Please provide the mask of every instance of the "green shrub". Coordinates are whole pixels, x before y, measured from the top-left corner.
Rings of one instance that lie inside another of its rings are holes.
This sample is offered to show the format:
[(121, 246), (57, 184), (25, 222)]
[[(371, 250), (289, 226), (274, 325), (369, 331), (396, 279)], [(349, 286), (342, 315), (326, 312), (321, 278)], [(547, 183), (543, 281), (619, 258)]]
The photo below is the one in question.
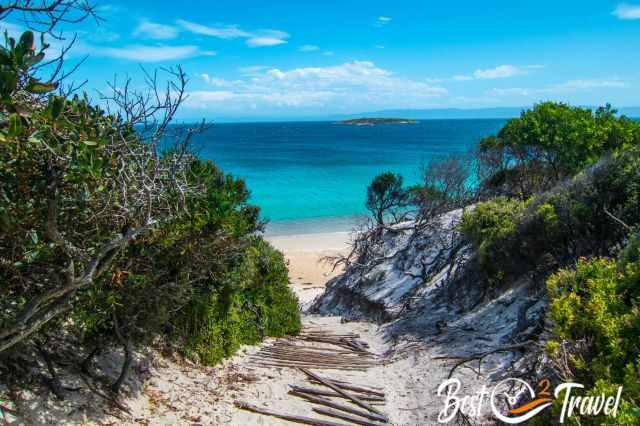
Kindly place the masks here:
[(622, 425), (640, 425), (640, 417), (631, 415), (640, 405), (640, 263), (640, 252), (636, 239), (620, 256), (618, 262), (606, 258), (581, 259), (574, 270), (564, 269), (557, 272), (548, 281), (548, 289), (551, 300), (549, 315), (554, 322), (554, 338), (549, 345), (549, 351), (553, 357), (563, 356), (560, 344), (582, 342), (585, 346), (569, 355), (568, 361), (576, 381), (592, 389), (591, 394), (596, 395), (603, 392), (615, 396), (618, 386), (624, 387), (620, 413), (616, 419), (580, 419), (583, 425), (587, 422)]
[(620, 222), (636, 227), (640, 222), (640, 149), (629, 149), (611, 157), (605, 158), (575, 177), (560, 184), (551, 190), (522, 203), (499, 198), (485, 203), (479, 203), (475, 210), (465, 214), (461, 230), (479, 250), (481, 265), (491, 280), (498, 271), (508, 280), (518, 279), (526, 271), (540, 273), (540, 278), (546, 278), (550, 272), (573, 262), (581, 256), (608, 255), (613, 246), (624, 240), (627, 230)]
[[(296, 300), (289, 288), (285, 259), (257, 236), (263, 228), (258, 207), (248, 204), (249, 192), (243, 180), (225, 174), (209, 161), (202, 161), (183, 147), (194, 129), (172, 127), (170, 135), (178, 135), (176, 147), (161, 153), (144, 133), (135, 131), (149, 123), (129, 122), (120, 114), (109, 114), (83, 97), (46, 96), (57, 86), (34, 79), (32, 67), (42, 60), (43, 52), (35, 50), (32, 33), (26, 32), (18, 42), (10, 38), (0, 52), (0, 261), (0, 353), (62, 331), (74, 334), (80, 344), (102, 346), (114, 344), (147, 344), (156, 337), (193, 342), (192, 347), (211, 363), (230, 353), (240, 344), (256, 342), (264, 335), (281, 335), (294, 332), (301, 326)], [(172, 75), (184, 84), (185, 76), (181, 70)], [(152, 128), (163, 129), (170, 123), (162, 121)], [(181, 103), (168, 91), (172, 106)], [(161, 132), (153, 137), (163, 141)]]
[(214, 364), (223, 358), (233, 354), (241, 345), (257, 343), (265, 336), (277, 337), (297, 333), (301, 326), (297, 299), (289, 287), (288, 272), (281, 253), (272, 248), (268, 243), (256, 238), (248, 248), (241, 262), (214, 282), (210, 282), (181, 312), (175, 324), (179, 336), (186, 338), (185, 352), (197, 354), (201, 361), (208, 364)]
[(481, 263), (485, 268), (490, 269), (491, 267), (490, 261), (495, 255), (494, 251), (500, 248), (495, 244), (501, 240), (509, 237), (516, 232), (517, 219), (526, 206), (525, 202), (517, 200), (499, 197), (486, 202), (479, 203), (471, 210), (469, 210), (464, 213), (460, 229), (478, 248)]
[(604, 154), (620, 152), (638, 145), (640, 141), (640, 124), (625, 117), (618, 117), (609, 104), (594, 111), (562, 103), (545, 102), (536, 105), (510, 121), (499, 131), (498, 135), (485, 138), (480, 143), (480, 159), (487, 171), (481, 174), (485, 177), (485, 188), (500, 188), (504, 193), (517, 195), (524, 199), (535, 193), (549, 189), (562, 180), (574, 176), (586, 167), (595, 164)]

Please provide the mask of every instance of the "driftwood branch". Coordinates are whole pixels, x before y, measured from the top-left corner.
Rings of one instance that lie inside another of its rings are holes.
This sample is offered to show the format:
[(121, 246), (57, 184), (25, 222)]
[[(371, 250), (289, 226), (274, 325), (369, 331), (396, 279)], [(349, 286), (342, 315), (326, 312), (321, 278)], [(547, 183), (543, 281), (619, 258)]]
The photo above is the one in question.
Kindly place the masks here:
[(386, 419), (387, 418), (383, 413), (372, 406), (363, 401), (359, 398), (346, 392), (344, 390), (333, 384), (329, 381), (304, 368), (299, 368), (304, 374), (313, 379), (316, 380), (346, 398), (350, 400), (355, 404), (365, 409)]
[(234, 404), (237, 408), (248, 411), (278, 418), (296, 423), (314, 426), (348, 426), (342, 423), (337, 423), (300, 416), (291, 415), (277, 412), (269, 409), (263, 408), (241, 401), (235, 401)]
[(606, 215), (608, 216), (614, 221), (622, 226), (626, 231), (631, 232), (633, 231), (633, 228), (610, 212), (608, 210), (605, 206), (603, 209)]
[(451, 378), (456, 369), (465, 364), (476, 359), (480, 362), (486, 357), (493, 354), (503, 352), (508, 352), (519, 351), (530, 347), (536, 343), (533, 341), (529, 340), (527, 341), (510, 345), (498, 347), (487, 351), (476, 353), (466, 357), (446, 356), (433, 357), (432, 359), (459, 359), (451, 369), (447, 379)]
[(313, 411), (319, 414), (332, 417), (339, 418), (339, 419), (349, 421), (350, 423), (365, 426), (377, 426), (381, 423), (373, 423), (370, 421), (365, 420), (333, 410), (320, 407), (314, 407)]
[(343, 411), (363, 417), (372, 420), (383, 422), (383, 423), (387, 421), (385, 417), (369, 413), (341, 403), (334, 402), (325, 398), (314, 396), (298, 391), (293, 390), (288, 393), (290, 394), (305, 399), (310, 402), (322, 405)]

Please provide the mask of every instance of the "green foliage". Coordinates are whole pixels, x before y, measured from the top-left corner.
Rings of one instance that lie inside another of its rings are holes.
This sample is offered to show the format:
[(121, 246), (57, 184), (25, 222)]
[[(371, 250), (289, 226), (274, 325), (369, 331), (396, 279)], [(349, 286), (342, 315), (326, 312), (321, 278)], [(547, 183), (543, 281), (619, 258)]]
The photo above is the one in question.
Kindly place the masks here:
[(176, 325), (179, 336), (186, 338), (186, 351), (196, 353), (200, 360), (208, 364), (213, 364), (225, 357), (231, 355), (243, 344), (252, 344), (260, 341), (263, 336), (280, 336), (297, 333), (301, 327), (297, 299), (288, 286), (288, 272), (281, 254), (260, 239), (255, 239), (248, 248), (243, 259), (236, 267), (220, 276), (219, 280), (201, 291), (182, 311)]
[(638, 145), (640, 141), (640, 124), (624, 117), (617, 117), (616, 112), (609, 105), (599, 108), (594, 112), (589, 109), (574, 107), (562, 103), (544, 102), (522, 113), (520, 117), (510, 120), (497, 135), (483, 139), (480, 144), (480, 150), (487, 162), (485, 166), (491, 169), (484, 184), (493, 187), (503, 186), (506, 192), (525, 198), (536, 192), (548, 189), (563, 179), (573, 176), (586, 167), (595, 163), (604, 153), (615, 153)]
[(403, 187), (403, 179), (401, 175), (390, 172), (385, 172), (375, 177), (367, 188), (367, 194), (365, 206), (373, 215), (378, 225), (384, 225), (386, 215), (393, 214), (399, 209), (406, 206), (408, 196)]
[[(210, 363), (218, 360), (242, 343), (254, 343), (262, 337), (254, 320), (264, 321), (263, 336), (278, 336), (296, 332), (300, 325), (296, 298), (288, 288), (287, 268), (283, 256), (265, 243), (257, 234), (263, 229), (258, 207), (248, 204), (249, 193), (244, 181), (225, 174), (212, 163), (200, 160), (188, 152), (170, 150), (158, 154), (121, 115), (109, 115), (83, 97), (42, 96), (56, 87), (32, 78), (32, 67), (39, 62), (46, 45), (36, 54), (32, 33), (25, 33), (18, 42), (10, 38), (0, 52), (0, 251), (0, 280), (3, 296), (0, 300), (0, 330), (14, 326), (24, 308), (34, 305), (32, 300), (55, 292), (74, 296), (63, 300), (65, 311), (29, 337), (34, 338), (61, 328), (74, 334), (82, 343), (102, 346), (119, 342), (114, 331), (117, 322), (121, 334), (134, 343), (145, 344), (158, 337), (186, 343)], [(91, 259), (109, 243), (135, 228), (145, 230), (128, 244), (107, 251), (96, 265), (100, 272), (85, 282), (76, 278), (93, 265)], [(150, 217), (154, 226), (144, 227)], [(78, 291), (66, 289), (72, 283)]]
[(516, 220), (525, 208), (527, 203), (517, 200), (499, 197), (486, 202), (479, 203), (471, 210), (465, 212), (459, 229), (478, 247), (481, 264), (489, 270), (492, 266), (490, 262), (495, 255), (493, 251), (499, 249), (497, 242), (514, 234), (516, 230)]
[(480, 249), (480, 261), (490, 279), (498, 270), (508, 278), (516, 278), (526, 271), (539, 271), (544, 277), (547, 272), (572, 262), (580, 256), (605, 255), (617, 243), (623, 240), (627, 230), (608, 213), (630, 226), (638, 226), (640, 222), (640, 155), (639, 149), (628, 149), (615, 156), (603, 159), (571, 180), (562, 184), (523, 203), (508, 202), (501, 198), (480, 204), (463, 219), (462, 232)]
[(582, 349), (570, 352), (568, 361), (576, 380), (592, 388), (591, 394), (596, 395), (603, 392), (615, 396), (618, 386), (624, 386), (620, 415), (615, 419), (580, 419), (581, 423), (590, 422), (595, 424), (640, 425), (640, 419), (630, 413), (638, 408), (640, 399), (640, 315), (640, 254), (636, 237), (619, 258), (618, 262), (606, 258), (580, 259), (575, 269), (563, 269), (554, 274), (547, 282), (551, 302), (549, 314), (554, 323), (554, 339), (548, 347), (552, 357), (562, 357), (564, 352), (560, 350), (561, 344), (584, 342)]
[(45, 51), (49, 46), (41, 38), (41, 47), (40, 51), (36, 52), (35, 38), (33, 32), (25, 31), (18, 41), (10, 37), (5, 32), (5, 46), (0, 46), (0, 99), (9, 112), (16, 112), (22, 105), (17, 106), (13, 98), (16, 92), (23, 90), (29, 93), (39, 95), (49, 93), (57, 88), (57, 83), (51, 83), (43, 82), (33, 76), (29, 71), (35, 66), (42, 62), (45, 56)]

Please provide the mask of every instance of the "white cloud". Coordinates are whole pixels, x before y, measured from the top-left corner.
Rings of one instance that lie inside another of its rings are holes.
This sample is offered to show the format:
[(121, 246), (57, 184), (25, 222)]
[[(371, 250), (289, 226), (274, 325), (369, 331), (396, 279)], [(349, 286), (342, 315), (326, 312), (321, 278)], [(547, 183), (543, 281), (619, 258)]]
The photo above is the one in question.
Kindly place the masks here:
[(486, 69), (477, 69), (470, 75), (463, 74), (461, 75), (454, 75), (450, 80), (457, 81), (486, 80), (499, 79), (525, 75), (531, 70), (544, 68), (544, 65), (528, 65), (524, 66), (504, 65), (499, 65), (494, 68)]
[(246, 31), (234, 25), (218, 26), (208, 26), (180, 19), (175, 22), (185, 30), (195, 34), (209, 36), (224, 39), (228, 39), (245, 38), (247, 46), (252, 47), (274, 46), (287, 43), (286, 39), (290, 36), (288, 33), (278, 30), (268, 30)]
[(584, 79), (580, 80), (570, 80), (564, 83), (554, 86), (555, 89), (560, 90), (579, 90), (597, 88), (625, 88), (629, 87), (629, 83), (616, 79)]
[(545, 95), (553, 95), (570, 93), (584, 91), (588, 91), (592, 89), (622, 89), (630, 87), (629, 83), (616, 78), (610, 79), (581, 79), (569, 80), (565, 82), (551, 85), (541, 88), (522, 88), (518, 87), (510, 88), (493, 88), (487, 94), (500, 97), (531, 97)]
[(332, 51), (324, 51), (323, 54), (325, 56), (332, 56), (336, 53)]
[(512, 65), (501, 65), (491, 69), (479, 69), (473, 72), (473, 77), (476, 79), (494, 79), (507, 78), (516, 76), (526, 74), (526, 70)]
[(251, 33), (242, 30), (235, 25), (221, 26), (207, 26), (192, 22), (180, 19), (175, 22), (185, 30), (195, 34), (210, 36), (225, 39), (243, 38), (252, 37)]
[(530, 96), (534, 91), (531, 89), (524, 88), (520, 88), (516, 87), (517, 88), (494, 88), (489, 91), (489, 94), (500, 97), (511, 96), (524, 96), (522, 97)]
[(397, 102), (400, 98), (405, 106), (423, 106), (427, 101), (447, 95), (447, 89), (396, 76), (388, 70), (383, 69), (368, 61), (353, 61), (326, 67), (304, 67), (285, 70), (277, 68), (261, 69), (252, 69), (253, 73), (241, 80), (231, 81), (218, 81), (207, 75), (206, 79), (212, 84), (224, 88), (224, 90), (198, 91), (190, 93), (186, 106), (194, 108), (211, 108), (241, 111), (248, 108), (291, 107), (318, 107), (322, 108), (334, 106), (347, 107), (391, 106), (390, 102)]
[(109, 48), (93, 46), (88, 46), (83, 49), (90, 55), (128, 60), (140, 62), (157, 62), (178, 60), (198, 56), (212, 56), (216, 54), (214, 51), (203, 51), (198, 47), (193, 45), (173, 46), (164, 46), (160, 45), (156, 46), (144, 45), (129, 45), (117, 48)]
[(223, 78), (212, 76), (206, 73), (202, 73), (197, 75), (208, 85), (218, 88), (224, 88), (230, 90), (236, 88), (241, 88), (245, 86), (245, 81), (241, 80), (230, 80)]
[(620, 3), (616, 8), (611, 14), (622, 20), (635, 20), (640, 19), (640, 5), (629, 4), (625, 3)]
[(274, 46), (287, 43), (285, 39), (289, 37), (289, 34), (283, 31), (275, 30), (262, 30), (253, 34), (245, 43), (250, 47), (255, 47)]
[(142, 20), (134, 32), (135, 37), (142, 36), (148, 38), (159, 40), (164, 40), (173, 39), (177, 37), (179, 30), (173, 26), (165, 25), (153, 22), (146, 20)]
[(385, 25), (392, 21), (392, 18), (387, 16), (379, 16), (377, 19), (377, 23), (380, 25)]
[(319, 46), (308, 44), (301, 46), (298, 49), (299, 51), (304, 52), (312, 52), (317, 51), (321, 48)]
[(249, 47), (255, 47), (274, 46), (286, 43), (285, 40), (273, 37), (253, 37), (248, 39), (246, 43)]
[(255, 66), (250, 66), (242, 67), (238, 69), (243, 76), (253, 76), (258, 75), (259, 72), (267, 69), (271, 67), (263, 65), (262, 65), (253, 65)]

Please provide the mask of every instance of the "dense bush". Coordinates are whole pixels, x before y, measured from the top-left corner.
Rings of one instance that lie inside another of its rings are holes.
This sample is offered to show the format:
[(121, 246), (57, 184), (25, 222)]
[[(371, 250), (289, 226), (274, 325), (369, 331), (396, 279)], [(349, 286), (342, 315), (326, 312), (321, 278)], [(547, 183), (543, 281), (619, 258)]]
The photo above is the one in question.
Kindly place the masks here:
[(199, 289), (190, 302), (181, 312), (176, 324), (175, 334), (186, 340), (188, 350), (194, 351), (203, 362), (214, 363), (231, 354), (242, 344), (251, 344), (259, 341), (265, 336), (281, 336), (297, 332), (300, 327), (300, 320), (297, 300), (288, 286), (288, 273), (281, 254), (259, 239), (255, 239), (244, 254), (242, 260), (232, 269), (220, 275), (215, 285)]
[(589, 394), (596, 395), (603, 393), (615, 395), (619, 386), (623, 386), (623, 399), (618, 416), (614, 419), (579, 419), (580, 424), (597, 424), (636, 425), (640, 424), (640, 348), (640, 240), (636, 237), (621, 254), (618, 261), (603, 258), (583, 259), (579, 260), (575, 269), (560, 270), (548, 280), (548, 288), (551, 299), (550, 318), (555, 322), (554, 338), (549, 344), (549, 351), (558, 361), (558, 365), (568, 366), (564, 380), (572, 379), (592, 389)]
[[(185, 77), (180, 69), (168, 76), (177, 78), (158, 105), (145, 105), (144, 97), (118, 91), (113, 97), (118, 112), (110, 115), (84, 98), (51, 95), (57, 84), (35, 80), (30, 71), (45, 55), (35, 50), (33, 33), (26, 32), (18, 43), (10, 37), (0, 53), (0, 277), (3, 297), (0, 301), (0, 352), (9, 352), (33, 341), (43, 345), (47, 336), (63, 329), (74, 334), (80, 342), (101, 347), (117, 342), (125, 347), (128, 355), (134, 343), (148, 344), (155, 336), (182, 343), (185, 349), (193, 348), (209, 363), (231, 353), (241, 343), (252, 343), (265, 336), (296, 332), (300, 325), (296, 299), (289, 289), (285, 259), (258, 236), (262, 228), (257, 207), (248, 204), (249, 193), (243, 181), (224, 174), (214, 164), (200, 160), (189, 152), (187, 143), (194, 129), (168, 126), (183, 98)], [(157, 143), (165, 138), (169, 128), (177, 143), (163, 143), (166, 152), (158, 152)], [(219, 342), (204, 330), (220, 329)], [(136, 106), (126, 103), (129, 95)]]
[(517, 229), (517, 221), (525, 207), (526, 203), (518, 200), (499, 197), (486, 202), (478, 203), (473, 209), (465, 211), (460, 228), (463, 233), (477, 246), (479, 254), (479, 262), (489, 271), (492, 266), (491, 262), (496, 254), (495, 252), (501, 248), (499, 242), (513, 235)]
[(595, 163), (606, 153), (615, 153), (637, 145), (640, 141), (640, 124), (624, 117), (617, 117), (616, 112), (609, 105), (599, 108), (594, 112), (589, 109), (574, 107), (562, 103), (544, 102), (522, 113), (520, 117), (510, 120), (500, 131), (497, 136), (484, 138), (480, 144), (480, 159), (489, 170), (483, 173), (485, 190), (495, 190), (524, 199), (537, 192), (549, 189), (559, 182), (576, 174), (586, 167)]
[(465, 217), (461, 230), (480, 250), (482, 263), (490, 277), (496, 274), (514, 279), (526, 271), (540, 271), (543, 277), (550, 270), (570, 263), (581, 256), (608, 255), (626, 236), (627, 230), (621, 221), (631, 227), (640, 223), (640, 154), (638, 149), (628, 149), (615, 156), (604, 158), (575, 177), (559, 184), (554, 188), (527, 201), (525, 208), (517, 209), (514, 201), (492, 201), (481, 203)]

